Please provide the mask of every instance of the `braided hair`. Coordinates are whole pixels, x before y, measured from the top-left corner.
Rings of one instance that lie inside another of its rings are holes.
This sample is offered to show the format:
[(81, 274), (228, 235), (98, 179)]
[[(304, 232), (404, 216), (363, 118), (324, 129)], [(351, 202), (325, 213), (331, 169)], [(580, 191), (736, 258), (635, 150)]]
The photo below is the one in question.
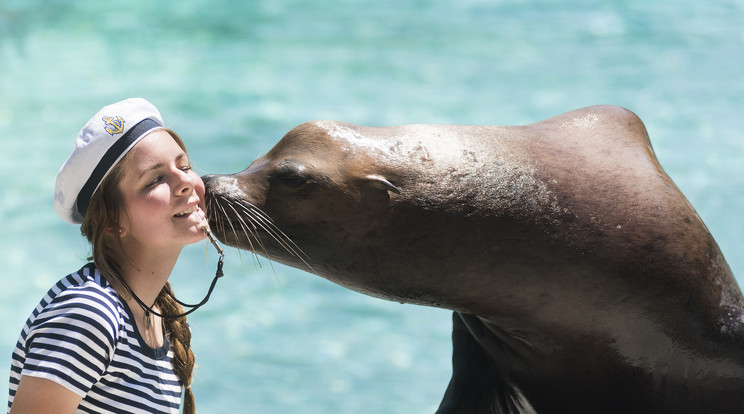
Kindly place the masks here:
[[(131, 150), (116, 164), (102, 181), (99, 188), (94, 192), (81, 227), (81, 232), (91, 244), (92, 256), (88, 259), (93, 261), (101, 274), (124, 300), (129, 299), (132, 295), (125, 283), (120, 279), (120, 267), (116, 260), (117, 252), (121, 251), (120, 238), (112, 236), (111, 229), (117, 228), (122, 211), (120, 206), (125, 204), (119, 185), (132, 155)], [(185, 388), (183, 410), (183, 414), (191, 414), (195, 413), (194, 397), (190, 387), (196, 358), (191, 348), (191, 332), (187, 322), (187, 318), (184, 316), (179, 318), (164, 318), (164, 332), (168, 339), (174, 355), (173, 368), (181, 384)], [(154, 303), (165, 315), (175, 315), (183, 313), (183, 308), (176, 302), (169, 283), (167, 281)], [(168, 129), (163, 129), (168, 132), (182, 149), (186, 151), (184, 143), (176, 133)]]

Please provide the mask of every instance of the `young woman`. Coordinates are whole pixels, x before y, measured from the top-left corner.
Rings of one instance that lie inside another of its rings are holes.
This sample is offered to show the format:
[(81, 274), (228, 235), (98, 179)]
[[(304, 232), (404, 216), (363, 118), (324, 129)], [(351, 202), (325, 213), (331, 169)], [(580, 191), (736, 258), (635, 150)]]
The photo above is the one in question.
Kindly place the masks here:
[(175, 133), (165, 128), (158, 110), (143, 98), (133, 98), (104, 107), (81, 130), (72, 154), (59, 171), (55, 193), (55, 207), (61, 217), (71, 223), (81, 224), (81, 231), (91, 243), (93, 262), (59, 281), (41, 301), (27, 321), (14, 351), (11, 369), (8, 409), (10, 413), (178, 413), (184, 387), (184, 413), (194, 413), (193, 397), (190, 388), (194, 359), (190, 346), (190, 331), (182, 308), (173, 296), (168, 280), (183, 246), (205, 239), (203, 203), (204, 186), (199, 176), (192, 171), (184, 144)]

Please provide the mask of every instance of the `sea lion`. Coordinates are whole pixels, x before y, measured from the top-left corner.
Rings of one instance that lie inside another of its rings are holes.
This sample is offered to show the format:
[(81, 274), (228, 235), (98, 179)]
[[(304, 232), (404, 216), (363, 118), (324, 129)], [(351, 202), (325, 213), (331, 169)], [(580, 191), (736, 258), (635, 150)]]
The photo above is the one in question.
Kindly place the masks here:
[(703, 222), (657, 161), (643, 122), (629, 110), (611, 106), (598, 106), (581, 109), (526, 126), (412, 125), (380, 128), (325, 121), (307, 122), (289, 131), (271, 151), (237, 174), (205, 176), (209, 221), (221, 241), (311, 272), (356, 291), (396, 301), (453, 309), (453, 376), (437, 413), (557, 412), (564, 413), (741, 412), (744, 408), (744, 300), (728, 265)]

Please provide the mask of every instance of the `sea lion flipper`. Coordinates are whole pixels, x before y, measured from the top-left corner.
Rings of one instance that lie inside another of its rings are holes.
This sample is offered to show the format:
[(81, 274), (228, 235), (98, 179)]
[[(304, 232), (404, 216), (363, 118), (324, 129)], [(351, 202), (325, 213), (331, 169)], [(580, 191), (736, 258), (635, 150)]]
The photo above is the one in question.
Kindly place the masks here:
[(462, 318), (477, 318), (472, 315), (465, 315), (458, 312), (453, 312), (453, 354), (452, 358), (453, 374), (440, 406), (435, 414), (480, 414), (513, 413), (528, 414), (536, 412), (521, 392), (509, 385), (499, 374), (497, 368), (474, 337), (464, 322)]

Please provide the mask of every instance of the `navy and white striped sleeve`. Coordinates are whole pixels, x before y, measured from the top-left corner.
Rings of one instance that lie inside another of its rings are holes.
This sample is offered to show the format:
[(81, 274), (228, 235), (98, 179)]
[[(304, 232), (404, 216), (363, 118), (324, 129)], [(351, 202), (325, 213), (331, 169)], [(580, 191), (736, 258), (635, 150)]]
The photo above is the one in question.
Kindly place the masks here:
[(117, 307), (105, 293), (86, 284), (62, 292), (38, 315), (29, 328), (25, 349), (25, 363), (21, 374), (49, 379), (80, 395), (84, 396), (101, 377), (112, 360), (119, 327)]

